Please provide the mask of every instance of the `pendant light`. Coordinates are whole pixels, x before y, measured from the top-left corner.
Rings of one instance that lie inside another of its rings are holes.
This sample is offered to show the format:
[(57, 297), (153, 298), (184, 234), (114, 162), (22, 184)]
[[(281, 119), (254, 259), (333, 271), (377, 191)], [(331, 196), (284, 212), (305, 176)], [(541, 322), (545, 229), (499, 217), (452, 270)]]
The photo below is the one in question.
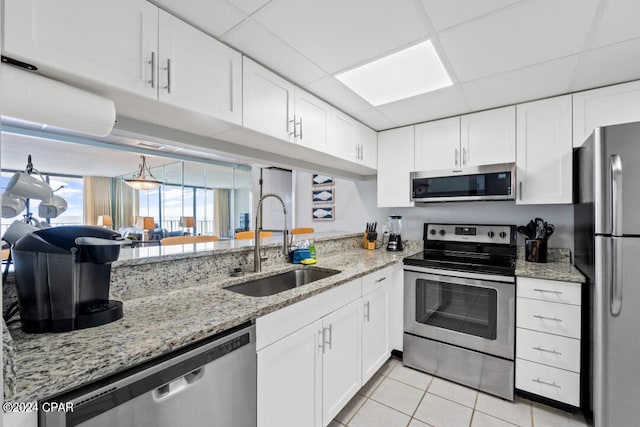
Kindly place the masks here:
[(156, 179), (152, 173), (146, 163), (146, 157), (143, 155), (141, 155), (142, 163), (139, 165), (140, 169), (136, 175), (129, 179), (125, 179), (125, 183), (131, 187), (138, 190), (151, 190), (159, 187), (162, 183)]

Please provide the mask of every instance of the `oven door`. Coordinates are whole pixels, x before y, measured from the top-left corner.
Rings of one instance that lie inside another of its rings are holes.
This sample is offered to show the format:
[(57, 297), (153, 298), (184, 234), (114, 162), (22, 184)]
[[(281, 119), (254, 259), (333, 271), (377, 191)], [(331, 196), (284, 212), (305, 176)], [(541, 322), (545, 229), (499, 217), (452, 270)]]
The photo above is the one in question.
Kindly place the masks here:
[(453, 345), (513, 360), (515, 349), (514, 343), (515, 327), (515, 287), (513, 277), (483, 275), (463, 272), (454, 272), (410, 266), (405, 266), (404, 278), (405, 288), (404, 326), (407, 333)]

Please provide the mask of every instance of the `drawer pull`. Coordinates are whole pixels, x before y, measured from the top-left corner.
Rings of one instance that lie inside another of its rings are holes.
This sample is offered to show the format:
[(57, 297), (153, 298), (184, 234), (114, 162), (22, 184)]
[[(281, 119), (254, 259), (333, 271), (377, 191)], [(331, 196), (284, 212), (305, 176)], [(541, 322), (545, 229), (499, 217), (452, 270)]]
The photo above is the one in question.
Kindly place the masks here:
[(533, 315), (534, 318), (536, 318), (544, 320), (550, 320), (558, 322), (562, 322), (563, 320), (559, 318), (555, 317), (550, 317), (539, 315)]
[(547, 382), (542, 380), (538, 378), (535, 378), (531, 381), (538, 383), (545, 385), (546, 385), (561, 389), (562, 387), (554, 382)]
[(535, 291), (543, 293), (551, 293), (559, 295), (561, 295), (564, 293), (561, 291), (549, 290), (534, 288), (534, 292)]
[(562, 353), (555, 350), (550, 350), (542, 348), (538, 346), (534, 347), (531, 347), (535, 350), (542, 351), (542, 352), (546, 352), (558, 355), (562, 355)]
[(374, 282), (376, 283), (379, 283), (387, 279), (385, 278), (387, 277), (383, 277), (378, 279)]

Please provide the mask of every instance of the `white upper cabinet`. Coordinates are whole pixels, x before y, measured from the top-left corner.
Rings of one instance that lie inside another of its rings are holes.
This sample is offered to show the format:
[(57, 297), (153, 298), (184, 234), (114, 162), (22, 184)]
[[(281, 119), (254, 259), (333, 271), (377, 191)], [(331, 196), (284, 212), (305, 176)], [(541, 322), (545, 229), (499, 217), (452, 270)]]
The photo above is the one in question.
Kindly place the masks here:
[(159, 17), (159, 71), (158, 80), (160, 101), (164, 102), (238, 124), (242, 124), (241, 91), (241, 75), (242, 58), (241, 54), (226, 46), (202, 32), (161, 10)]
[(571, 95), (558, 97), (517, 105), (517, 176), (518, 184), (516, 204), (572, 204), (572, 104)]
[(243, 57), (243, 125), (248, 128), (284, 140), (293, 142), (294, 134), (293, 112), (294, 108), (294, 86), (290, 83), (246, 57)]
[(66, 0), (54, 2), (43, 0), (7, 0), (5, 4), (3, 54), (38, 66), (46, 74), (60, 75), (84, 82), (93, 82), (174, 105), (187, 110), (241, 125), (241, 55), (212, 38), (144, 0), (117, 0), (106, 2), (95, 0)]
[[(357, 125), (358, 131), (356, 140), (359, 145), (359, 162), (373, 169), (377, 169), (377, 132), (358, 122)], [(356, 153), (358, 152), (358, 148), (356, 145)]]
[(577, 147), (582, 145), (591, 134), (595, 127), (640, 121), (640, 80), (628, 83), (605, 87), (573, 94), (573, 146)]
[(334, 108), (332, 110), (328, 146), (328, 152), (331, 154), (341, 158), (353, 161), (357, 160), (357, 146), (356, 142), (358, 129), (357, 126), (358, 122), (346, 114)]
[(430, 122), (415, 126), (415, 150), (414, 171), (422, 171), (448, 169), (460, 167), (460, 160), (461, 156), (460, 147), (460, 117), (446, 119)]
[(327, 147), (329, 124), (332, 107), (325, 102), (305, 91), (295, 87), (294, 118), (294, 137), (296, 143), (311, 148), (321, 151), (326, 151)]
[(144, 0), (115, 0), (106, 2), (98, 0), (4, 0), (4, 28), (3, 55), (33, 64), (45, 71), (64, 71), (87, 80), (105, 84), (150, 98), (157, 98), (156, 75), (158, 43), (158, 8)]
[(377, 187), (377, 207), (410, 207), (415, 205), (410, 199), (410, 174), (414, 166), (414, 125), (381, 132), (378, 135), (378, 164)]
[(476, 166), (503, 163), (512, 163), (516, 161), (515, 146), (515, 106), (500, 108), (461, 116), (461, 163), (462, 167)]

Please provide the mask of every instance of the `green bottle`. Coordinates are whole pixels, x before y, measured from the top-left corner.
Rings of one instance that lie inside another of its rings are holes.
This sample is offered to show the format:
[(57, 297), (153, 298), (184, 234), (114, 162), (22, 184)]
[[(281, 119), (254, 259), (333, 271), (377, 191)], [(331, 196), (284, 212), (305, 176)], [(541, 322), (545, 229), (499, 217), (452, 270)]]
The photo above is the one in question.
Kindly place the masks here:
[(316, 259), (316, 248), (315, 248), (313, 240), (310, 240), (309, 243), (309, 247), (308, 247), (310, 255), (310, 258), (315, 259)]

